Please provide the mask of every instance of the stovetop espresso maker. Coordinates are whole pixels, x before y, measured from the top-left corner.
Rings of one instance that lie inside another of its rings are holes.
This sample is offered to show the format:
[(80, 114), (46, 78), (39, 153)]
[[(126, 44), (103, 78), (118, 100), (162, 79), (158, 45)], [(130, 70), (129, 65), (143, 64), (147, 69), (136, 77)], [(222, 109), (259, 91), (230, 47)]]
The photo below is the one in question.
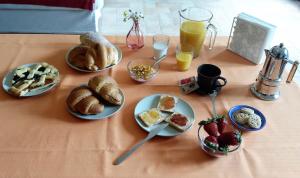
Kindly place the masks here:
[(285, 67), (287, 63), (289, 63), (293, 64), (293, 65), (287, 78), (286, 82), (289, 83), (291, 82), (297, 70), (299, 63), (298, 61), (293, 61), (289, 60), (288, 55), (288, 50), (284, 47), (283, 43), (281, 43), (277, 46), (273, 46), (270, 50), (265, 49), (266, 57), (262, 70), (260, 71), (255, 83), (251, 85), (251, 90), (254, 95), (263, 100), (267, 100), (269, 101), (274, 100), (278, 98), (280, 94), (280, 90), (279, 89), (282, 79), (282, 75)]

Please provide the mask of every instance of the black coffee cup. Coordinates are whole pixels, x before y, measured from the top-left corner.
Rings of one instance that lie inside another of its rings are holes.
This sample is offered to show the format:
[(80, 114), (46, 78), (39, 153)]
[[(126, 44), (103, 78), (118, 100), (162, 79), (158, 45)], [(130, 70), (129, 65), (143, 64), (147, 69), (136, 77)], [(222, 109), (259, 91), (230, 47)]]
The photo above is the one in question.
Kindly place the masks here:
[(221, 88), (226, 85), (227, 81), (225, 78), (220, 76), (221, 75), (221, 71), (220, 68), (214, 65), (210, 64), (203, 64), (199, 66), (197, 70), (198, 75), (197, 78), (197, 82), (199, 86), (198, 92), (201, 94), (208, 94), (213, 92), (213, 90), (220, 91)]

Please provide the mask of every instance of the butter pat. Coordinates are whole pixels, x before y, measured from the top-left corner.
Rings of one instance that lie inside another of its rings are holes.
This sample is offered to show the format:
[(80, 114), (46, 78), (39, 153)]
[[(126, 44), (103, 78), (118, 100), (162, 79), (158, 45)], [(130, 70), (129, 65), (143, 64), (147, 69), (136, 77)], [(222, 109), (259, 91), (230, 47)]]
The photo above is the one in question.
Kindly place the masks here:
[(157, 124), (163, 121), (164, 119), (164, 118), (160, 110), (156, 108), (153, 108), (149, 110), (141, 113), (140, 115), (139, 113), (139, 118), (142, 120), (145, 125), (149, 127), (155, 124)]

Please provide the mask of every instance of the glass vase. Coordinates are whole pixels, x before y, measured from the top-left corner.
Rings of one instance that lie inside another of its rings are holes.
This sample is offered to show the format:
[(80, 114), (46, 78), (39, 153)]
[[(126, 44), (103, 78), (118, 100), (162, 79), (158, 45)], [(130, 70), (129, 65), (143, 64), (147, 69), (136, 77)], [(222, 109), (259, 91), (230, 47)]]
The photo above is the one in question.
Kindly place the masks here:
[(126, 37), (126, 43), (128, 48), (136, 50), (142, 48), (144, 45), (144, 37), (142, 32), (140, 28), (140, 24), (139, 21), (135, 20), (133, 20), (133, 24), (131, 28)]

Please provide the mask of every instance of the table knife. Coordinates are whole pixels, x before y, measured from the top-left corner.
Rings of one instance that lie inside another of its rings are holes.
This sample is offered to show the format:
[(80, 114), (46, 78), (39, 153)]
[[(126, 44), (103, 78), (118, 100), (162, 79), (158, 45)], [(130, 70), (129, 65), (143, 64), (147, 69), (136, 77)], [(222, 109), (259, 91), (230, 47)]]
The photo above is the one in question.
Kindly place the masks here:
[(119, 165), (120, 164), (127, 158), (135, 151), (146, 142), (158, 134), (158, 133), (169, 125), (169, 123), (162, 123), (164, 124), (160, 124), (149, 132), (149, 134), (142, 140), (133, 146), (131, 149), (124, 153), (119, 157), (115, 160), (113, 164), (115, 165)]

